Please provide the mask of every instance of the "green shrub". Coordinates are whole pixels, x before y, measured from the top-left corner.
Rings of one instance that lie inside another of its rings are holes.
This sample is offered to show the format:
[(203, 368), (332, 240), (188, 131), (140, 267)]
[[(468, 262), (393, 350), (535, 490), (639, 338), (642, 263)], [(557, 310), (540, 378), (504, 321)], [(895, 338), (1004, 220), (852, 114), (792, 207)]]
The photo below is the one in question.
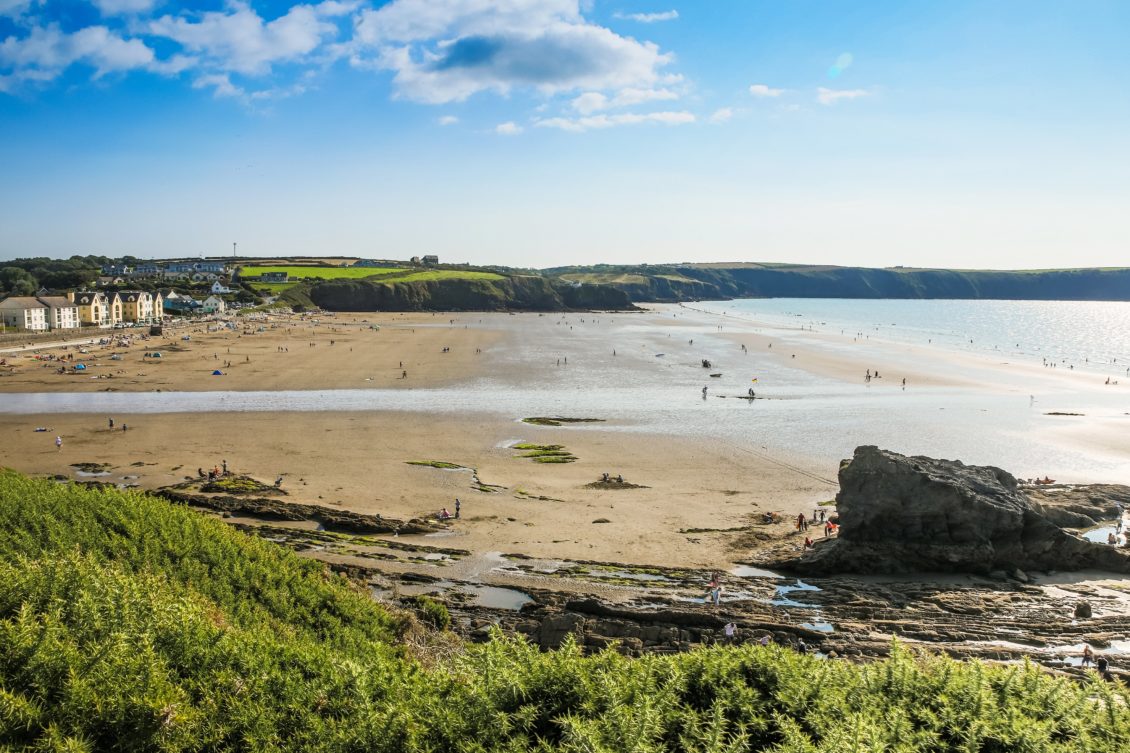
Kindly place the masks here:
[(402, 602), (413, 609), (424, 623), (438, 630), (446, 630), (450, 629), (452, 622), (450, 614), (445, 604), (426, 595), (403, 597)]

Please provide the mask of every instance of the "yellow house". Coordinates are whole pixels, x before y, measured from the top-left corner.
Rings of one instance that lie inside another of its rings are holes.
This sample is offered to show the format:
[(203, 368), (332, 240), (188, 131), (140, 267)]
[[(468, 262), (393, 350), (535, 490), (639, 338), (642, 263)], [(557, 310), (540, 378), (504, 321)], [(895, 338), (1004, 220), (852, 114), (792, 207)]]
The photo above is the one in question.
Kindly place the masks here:
[(148, 323), (160, 319), (160, 314), (155, 308), (155, 301), (153, 295), (146, 291), (130, 290), (120, 292), (122, 308), (121, 317), (124, 322)]
[(70, 291), (67, 297), (78, 306), (79, 320), (82, 325), (103, 327), (110, 325), (109, 301), (104, 293), (93, 291)]
[(107, 306), (110, 326), (123, 322), (123, 300), (118, 292), (107, 294)]

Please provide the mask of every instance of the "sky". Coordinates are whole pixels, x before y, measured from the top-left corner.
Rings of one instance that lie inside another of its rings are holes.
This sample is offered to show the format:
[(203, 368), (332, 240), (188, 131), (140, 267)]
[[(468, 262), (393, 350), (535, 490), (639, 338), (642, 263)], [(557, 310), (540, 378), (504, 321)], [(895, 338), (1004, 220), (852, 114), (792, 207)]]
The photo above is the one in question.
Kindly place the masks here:
[(569, 264), (764, 261), (847, 265), (1017, 269), (1130, 265), (1130, 3), (1118, 0), (964, 2), (769, 0), (329, 0), (310, 4), (276, 0), (0, 0), (0, 259), (81, 254), (136, 257), (334, 255), (397, 259), (435, 253), (444, 261), (538, 268)]

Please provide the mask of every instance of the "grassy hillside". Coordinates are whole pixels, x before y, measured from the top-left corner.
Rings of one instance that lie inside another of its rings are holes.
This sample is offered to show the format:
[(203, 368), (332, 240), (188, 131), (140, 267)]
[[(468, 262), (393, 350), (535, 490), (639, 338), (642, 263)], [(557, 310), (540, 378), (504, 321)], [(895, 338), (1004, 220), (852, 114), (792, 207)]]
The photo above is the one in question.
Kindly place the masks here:
[(721, 299), (737, 297), (813, 297), (846, 298), (1058, 300), (1130, 300), (1130, 268), (1035, 270), (1010, 271), (840, 267), (835, 266), (759, 263), (713, 263), (709, 264), (567, 267), (544, 270), (547, 276), (612, 286), (627, 293), (634, 302)]
[(574, 646), (544, 654), (521, 641), (501, 638), (423, 663), (401, 642), (412, 622), (391, 615), (348, 582), (274, 545), (231, 530), (218, 520), (138, 494), (88, 490), (0, 471), (0, 750), (85, 751), (499, 751), (771, 751), (787, 753), (994, 751), (1113, 751), (1130, 749), (1130, 694), (1099, 681), (1084, 686), (1051, 677), (1033, 666), (994, 667), (912, 655), (896, 647), (890, 660), (865, 666), (799, 655), (783, 647), (706, 648), (681, 655), (627, 659), (611, 651), (584, 658)]

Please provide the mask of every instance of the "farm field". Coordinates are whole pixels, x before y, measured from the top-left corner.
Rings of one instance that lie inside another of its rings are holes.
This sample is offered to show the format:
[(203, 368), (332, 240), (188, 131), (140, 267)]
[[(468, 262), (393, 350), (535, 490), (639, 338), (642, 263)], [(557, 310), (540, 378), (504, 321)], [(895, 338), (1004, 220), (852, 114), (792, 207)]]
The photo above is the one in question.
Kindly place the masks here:
[(249, 265), (241, 267), (240, 275), (246, 277), (258, 276), (265, 273), (285, 272), (289, 277), (300, 278), (343, 279), (359, 279), (405, 271), (405, 268), (383, 267), (331, 267), (296, 265)]

